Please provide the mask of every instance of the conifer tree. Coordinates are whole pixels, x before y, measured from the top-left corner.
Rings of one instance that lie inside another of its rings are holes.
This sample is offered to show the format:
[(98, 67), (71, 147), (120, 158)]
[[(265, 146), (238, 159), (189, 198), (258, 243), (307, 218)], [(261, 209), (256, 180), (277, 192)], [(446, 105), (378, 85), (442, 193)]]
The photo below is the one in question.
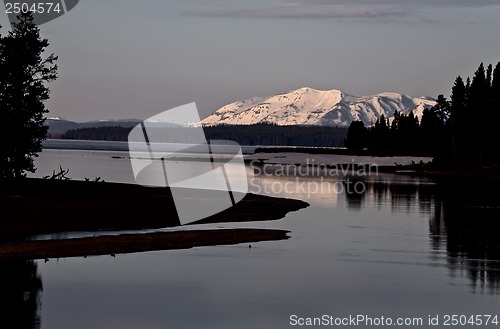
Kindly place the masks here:
[(458, 76), (455, 81), (454, 85), (452, 89), (450, 112), (451, 132), (451, 140), (453, 155), (453, 162), (457, 165), (463, 164), (465, 155), (465, 138), (466, 104), (467, 98), (466, 100), (467, 87), (465, 86), (462, 78)]
[(0, 116), (4, 123), (0, 130), (0, 140), (9, 142), (4, 144), (0, 149), (0, 178), (19, 178), (25, 176), (26, 172), (35, 172), (33, 159), (42, 149), (41, 142), (46, 137), (47, 129), (44, 116), (48, 111), (45, 106), (45, 101), (49, 100), (49, 90), (45, 83), (55, 80), (57, 76), (57, 66), (53, 63), (58, 59), (53, 54), (43, 57), (44, 51), (49, 44), (47, 39), (42, 39), (39, 34), (40, 30), (34, 22), (31, 13), (18, 15), (18, 22), (13, 24), (12, 31), (0, 39)]

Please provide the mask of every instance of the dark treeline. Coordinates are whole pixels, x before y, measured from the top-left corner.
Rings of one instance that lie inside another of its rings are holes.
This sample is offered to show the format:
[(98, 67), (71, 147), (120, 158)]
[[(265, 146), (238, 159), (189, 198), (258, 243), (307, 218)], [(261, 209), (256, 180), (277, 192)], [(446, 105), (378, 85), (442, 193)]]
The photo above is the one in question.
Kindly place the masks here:
[(309, 146), (316, 147), (320, 146), (329, 147), (337, 147), (344, 146), (347, 133), (347, 128), (322, 126), (280, 126), (273, 124), (257, 124), (253, 125), (221, 125), (208, 127), (204, 127), (206, 137), (210, 140), (230, 140), (235, 141), (242, 145), (262, 145), (285, 146)]
[(472, 78), (465, 81), (459, 75), (455, 80), (450, 99), (446, 99), (443, 95), (439, 95), (436, 105), (429, 109), (425, 109), (420, 120), (411, 112), (406, 115), (396, 111), (392, 120), (383, 116), (370, 128), (364, 127), (363, 123), (358, 121), (353, 122), (349, 128), (347, 138), (347, 147), (352, 150), (368, 149), (379, 153), (423, 155), (433, 156), (435, 162), (442, 165), (462, 166), (486, 166), (500, 163), (500, 132), (495, 126), (500, 124), (500, 61), (493, 70), (491, 63), (486, 69), (482, 63)]
[(66, 131), (62, 136), (63, 139), (90, 140), (97, 140), (120, 141), (126, 141), (127, 137), (130, 132), (132, 128), (119, 126), (106, 126), (102, 127), (80, 128)]
[[(220, 125), (207, 127), (203, 127), (207, 140), (231, 140), (243, 145), (263, 145), (286, 146), (318, 146), (333, 147), (344, 146), (347, 133), (347, 128), (336, 127), (300, 126), (280, 126), (272, 124), (257, 124), (253, 125)], [(67, 131), (62, 137), (63, 139), (94, 140), (127, 141), (130, 132), (132, 128), (118, 126), (116, 127), (102, 127), (84, 128)], [(166, 142), (179, 142), (188, 143), (197, 141), (190, 140), (190, 136), (196, 136), (196, 134), (190, 133), (190, 128), (165, 128), (158, 131), (167, 138)], [(152, 130), (159, 129), (154, 127)]]

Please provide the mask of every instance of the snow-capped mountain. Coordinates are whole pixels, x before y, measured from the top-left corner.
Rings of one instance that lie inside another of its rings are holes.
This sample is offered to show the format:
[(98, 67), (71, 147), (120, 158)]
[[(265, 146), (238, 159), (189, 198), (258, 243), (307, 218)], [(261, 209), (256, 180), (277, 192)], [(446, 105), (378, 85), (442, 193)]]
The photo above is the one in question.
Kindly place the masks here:
[(428, 97), (413, 98), (406, 95), (394, 93), (385, 93), (369, 96), (353, 96), (338, 90), (319, 91), (308, 87), (304, 87), (290, 92), (265, 98), (257, 97), (229, 104), (221, 108), (202, 121), (202, 125), (231, 124), (237, 125), (261, 123), (272, 123), (280, 125), (314, 125), (337, 126), (348, 126), (353, 120), (361, 120), (368, 126), (375, 122), (383, 113), (386, 118), (391, 118), (396, 110), (406, 114), (411, 111), (420, 118), (424, 109), (435, 105), (435, 101)]

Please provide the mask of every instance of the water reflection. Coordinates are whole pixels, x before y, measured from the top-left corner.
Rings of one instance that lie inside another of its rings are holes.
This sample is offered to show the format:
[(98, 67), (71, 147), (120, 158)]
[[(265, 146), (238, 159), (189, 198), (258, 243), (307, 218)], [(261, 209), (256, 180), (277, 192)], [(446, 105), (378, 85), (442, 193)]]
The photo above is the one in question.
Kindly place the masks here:
[(500, 202), (494, 184), (458, 181), (439, 184), (429, 184), (418, 182), (410, 183), (364, 182), (366, 190), (361, 193), (357, 192), (346, 193), (346, 203), (348, 208), (352, 210), (360, 210), (368, 198), (373, 198), (372, 202), (379, 207), (389, 204), (393, 212), (401, 212), (408, 213), (416, 211), (422, 213), (429, 214), (429, 233), (431, 245), (431, 258), (437, 264), (441, 262), (441, 257), (446, 257), (446, 262), (450, 277), (467, 277), (474, 293), (500, 294)]
[(448, 266), (451, 276), (465, 276), (471, 281), (474, 292), (495, 294), (500, 292), (500, 208), (496, 200), (492, 200), (496, 194), (493, 186), (478, 183), (476, 184), (456, 184), (442, 186), (434, 213), (430, 222), (430, 231), (433, 242), (433, 248), (438, 249), (446, 248), (447, 252)]
[(2, 287), (2, 291), (0, 295), (0, 307), (1, 311), (2, 327), (16, 329), (35, 329), (40, 328), (40, 321), (42, 282), (41, 277), (38, 272), (37, 264), (33, 261), (14, 261), (10, 262), (0, 262), (0, 280)]
[[(425, 313), (430, 309), (446, 312), (464, 307), (481, 310), (496, 306), (497, 296), (477, 296), (481, 294), (500, 295), (500, 241), (499, 236), (500, 200), (493, 186), (478, 183), (450, 182), (435, 184), (425, 180), (378, 177), (376, 181), (363, 181), (367, 190), (345, 189), (343, 194), (332, 196), (325, 194), (313, 195), (321, 199), (330, 197), (333, 203), (320, 203), (279, 222), (300, 234), (285, 244), (272, 244), (261, 247), (202, 248), (185, 252), (152, 253), (119, 257), (77, 259), (39, 264), (45, 280), (44, 326), (48, 328), (67, 328), (66, 322), (81, 323), (80, 328), (96, 328), (84, 321), (100, 321), (110, 327), (118, 320), (124, 324), (133, 321), (134, 327), (160, 327), (159, 323), (185, 323), (191, 314), (198, 314), (193, 328), (206, 327), (215, 322), (213, 314), (226, 321), (226, 325), (212, 327), (234, 328), (232, 321), (241, 325), (242, 319), (229, 319), (226, 312), (249, 315), (248, 321), (269, 310), (270, 327), (279, 327), (290, 312), (307, 304), (310, 308), (337, 309), (341, 314), (376, 306), (381, 311), (391, 310), (401, 315), (410, 308)], [(36, 263), (32, 262), (0, 263), (0, 274), (3, 286), (1, 297), (2, 328), (40, 328), (40, 317), (42, 284)], [(385, 231), (390, 224), (411, 226), (411, 235), (408, 230)], [(165, 301), (163, 296), (172, 296), (172, 290), (181, 297)], [(69, 295), (79, 303), (67, 303), (64, 297)], [(311, 218), (307, 223), (301, 216), (309, 211)], [(468, 286), (464, 290), (454, 286), (463, 282)], [(462, 291), (470, 289), (476, 296), (465, 295)], [(291, 179), (278, 177), (278, 182), (288, 183)], [(309, 182), (313, 178), (301, 178), (300, 182)], [(132, 292), (135, 298), (123, 298)], [(313, 282), (304, 289), (306, 280)], [(334, 209), (337, 218), (330, 219)], [(387, 220), (391, 213), (398, 214)], [(383, 209), (379, 213), (372, 208)]]

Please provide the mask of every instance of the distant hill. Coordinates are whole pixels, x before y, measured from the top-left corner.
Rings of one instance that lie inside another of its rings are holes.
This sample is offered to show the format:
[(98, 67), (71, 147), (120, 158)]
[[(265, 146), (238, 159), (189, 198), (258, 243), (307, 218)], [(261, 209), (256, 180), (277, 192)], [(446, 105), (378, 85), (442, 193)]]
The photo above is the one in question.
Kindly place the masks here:
[(116, 120), (106, 120), (92, 121), (80, 123), (75, 122), (56, 117), (47, 118), (46, 123), (49, 127), (48, 134), (48, 138), (61, 138), (67, 131), (85, 128), (113, 127), (120, 126), (126, 128), (131, 128), (137, 125), (141, 121), (136, 119)]

